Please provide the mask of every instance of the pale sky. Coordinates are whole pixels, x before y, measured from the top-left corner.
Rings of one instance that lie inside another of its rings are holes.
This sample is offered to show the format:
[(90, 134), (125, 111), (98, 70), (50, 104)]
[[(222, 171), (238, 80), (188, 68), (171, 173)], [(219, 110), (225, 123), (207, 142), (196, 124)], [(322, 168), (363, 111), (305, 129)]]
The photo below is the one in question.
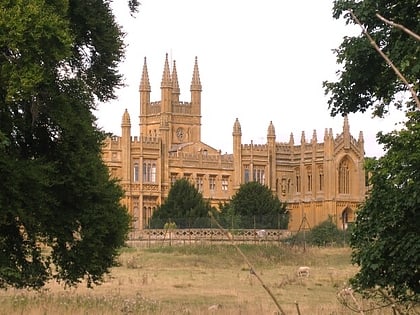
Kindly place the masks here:
[[(322, 87), (323, 80), (334, 80), (335, 73), (339, 68), (332, 50), (338, 47), (344, 35), (350, 36), (360, 30), (332, 18), (332, 1), (296, 0), (292, 1), (264, 0), (259, 1), (241, 0), (143, 0), (135, 18), (130, 16), (126, 0), (116, 0), (113, 4), (114, 11), (126, 34), (125, 41), (127, 45), (126, 58), (119, 68), (124, 77), (126, 86), (117, 92), (118, 100), (99, 105), (97, 112), (98, 126), (117, 135), (121, 135), (121, 118), (126, 107), (131, 117), (132, 136), (139, 136), (139, 94), (138, 89), (144, 60), (146, 56), (151, 89), (151, 101), (160, 101), (160, 86), (166, 52), (171, 60), (176, 60), (178, 78), (181, 91), (180, 100), (190, 101), (190, 88), (195, 56), (197, 56), (202, 86), (202, 141), (223, 152), (232, 153), (232, 133), (234, 121), (238, 118), (242, 128), (242, 143), (265, 143), (269, 124), (272, 120), (276, 133), (276, 142), (289, 142), (290, 133), (294, 134), (295, 143), (299, 143), (303, 131), (308, 142), (312, 138), (313, 130), (317, 132), (318, 142), (323, 142), (325, 128), (332, 128), (334, 135), (342, 132), (343, 120), (341, 116), (333, 118), (329, 115), (327, 100)], [(376, 118), (372, 119), (370, 113), (349, 115), (350, 131), (357, 140), (360, 130), (364, 135), (366, 156), (383, 156), (382, 147), (376, 143), (376, 132), (395, 130), (395, 122), (400, 121), (404, 115), (393, 111), (391, 115), (383, 119)]]

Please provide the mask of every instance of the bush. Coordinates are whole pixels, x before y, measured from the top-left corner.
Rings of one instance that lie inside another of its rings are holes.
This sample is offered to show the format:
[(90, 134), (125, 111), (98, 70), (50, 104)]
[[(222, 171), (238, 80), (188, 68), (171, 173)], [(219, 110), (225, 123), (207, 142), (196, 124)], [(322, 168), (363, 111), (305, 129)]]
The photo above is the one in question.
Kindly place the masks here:
[(300, 244), (305, 243), (309, 245), (320, 246), (330, 246), (337, 245), (339, 246), (346, 245), (348, 239), (350, 235), (350, 229), (342, 230), (338, 229), (336, 225), (330, 216), (326, 221), (322, 222), (318, 225), (308, 231), (301, 231), (299, 232), (288, 240), (291, 244)]

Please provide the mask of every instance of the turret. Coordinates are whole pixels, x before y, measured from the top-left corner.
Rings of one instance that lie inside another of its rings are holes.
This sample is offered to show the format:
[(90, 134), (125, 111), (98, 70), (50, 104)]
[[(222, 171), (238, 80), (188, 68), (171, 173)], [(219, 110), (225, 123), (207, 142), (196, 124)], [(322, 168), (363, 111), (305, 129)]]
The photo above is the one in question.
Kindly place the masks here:
[(161, 109), (162, 113), (166, 113), (171, 112), (172, 88), (172, 83), (168, 59), (168, 54), (166, 54), (164, 69), (162, 77), (161, 86), (161, 104), (162, 108)]
[(174, 59), (173, 63), (172, 76), (172, 101), (176, 104), (180, 103), (179, 102), (180, 90), (179, 86), (177, 73), (176, 66), (176, 62)]
[(150, 103), (150, 96), (151, 90), (148, 73), (147, 65), (146, 61), (146, 57), (144, 57), (144, 63), (143, 68), (142, 75), (139, 87), (140, 97), (140, 114), (143, 115), (147, 115), (147, 110), (148, 106)]
[(360, 152), (361, 152), (364, 157), (364, 138), (363, 133), (361, 130), (359, 133), (358, 143)]
[(122, 131), (121, 144), (121, 149), (122, 171), (122, 182), (130, 182), (131, 160), (131, 125), (129, 113), (126, 109), (122, 117), (121, 127)]
[(275, 129), (273, 124), (271, 120), (267, 131), (267, 139), (270, 140), (268, 139), (273, 139), (274, 137), (274, 140), (276, 136), (275, 133)]
[(242, 158), (241, 143), (241, 138), (242, 134), (241, 130), (241, 126), (239, 122), (238, 118), (236, 118), (233, 128), (233, 145), (234, 167), (234, 185), (235, 189), (239, 187), (241, 183), (242, 179), (242, 170), (241, 163)]
[(201, 115), (201, 98), (202, 86), (200, 80), (198, 65), (197, 57), (195, 57), (195, 61), (192, 79), (190, 89), (191, 93), (192, 113), (195, 115)]
[(267, 131), (268, 154), (269, 158), (268, 159), (269, 163), (268, 176), (267, 175), (268, 183), (267, 182), (269, 188), (270, 187), (274, 192), (276, 188), (275, 182), (276, 184), (276, 171), (275, 173), (276, 167), (276, 138), (274, 125), (273, 124), (271, 120)]

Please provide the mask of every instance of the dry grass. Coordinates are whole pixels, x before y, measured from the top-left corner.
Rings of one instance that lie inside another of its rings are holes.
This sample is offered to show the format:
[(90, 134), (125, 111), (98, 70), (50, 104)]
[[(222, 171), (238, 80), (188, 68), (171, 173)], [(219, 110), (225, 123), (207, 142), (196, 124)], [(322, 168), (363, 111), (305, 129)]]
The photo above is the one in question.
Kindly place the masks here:
[[(38, 293), (15, 290), (0, 292), (0, 314), (27, 314), (31, 315), (46, 314), (233, 314), (276, 314), (276, 305), (231, 245), (190, 245), (145, 249), (124, 249), (119, 258), (120, 266), (113, 269), (103, 285), (90, 289), (80, 287), (76, 289), (66, 290), (56, 283), (51, 283), (46, 292)], [(346, 248), (309, 248), (304, 252), (300, 249), (293, 249), (267, 245), (245, 245), (240, 248), (254, 265), (258, 274), (273, 293), (286, 314), (298, 314), (296, 301), (302, 315), (315, 314), (353, 314), (348, 310), (337, 301), (337, 293), (346, 285), (349, 278), (356, 272), (356, 268), (350, 264), (350, 250)], [(297, 278), (296, 269), (303, 265), (310, 266), (311, 272), (308, 278)], [(383, 311), (369, 314), (392, 314)]]

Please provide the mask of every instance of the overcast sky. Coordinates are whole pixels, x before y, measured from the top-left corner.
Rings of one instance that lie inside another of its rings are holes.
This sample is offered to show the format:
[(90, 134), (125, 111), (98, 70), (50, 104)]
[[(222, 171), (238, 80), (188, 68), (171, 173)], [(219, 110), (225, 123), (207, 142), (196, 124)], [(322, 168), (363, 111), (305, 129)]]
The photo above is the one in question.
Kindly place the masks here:
[[(309, 142), (315, 129), (319, 142), (323, 142), (325, 128), (333, 128), (334, 135), (342, 132), (343, 120), (342, 116), (333, 118), (329, 114), (327, 100), (322, 87), (323, 80), (335, 80), (335, 73), (339, 68), (332, 50), (338, 47), (344, 37), (360, 31), (332, 18), (332, 1), (295, 0), (291, 1), (265, 0), (258, 1), (242, 0), (142, 0), (136, 18), (130, 16), (126, 0), (116, 0), (113, 5), (118, 20), (126, 33), (125, 41), (127, 45), (126, 59), (119, 68), (125, 79), (126, 86), (118, 91), (119, 100), (99, 105), (96, 114), (100, 128), (121, 136), (121, 118), (126, 107), (131, 117), (132, 135), (139, 135), (139, 95), (138, 90), (144, 58), (147, 57), (152, 102), (160, 100), (160, 85), (166, 52), (171, 61), (176, 60), (179, 83), (181, 91), (180, 100), (190, 101), (190, 87), (195, 56), (197, 56), (202, 86), (202, 141), (223, 152), (232, 153), (232, 133), (234, 121), (238, 118), (242, 128), (242, 143), (265, 143), (269, 122), (273, 122), (278, 142), (289, 142), (290, 133), (294, 134), (295, 143), (299, 143), (303, 130)], [(395, 122), (401, 120), (402, 114), (394, 112), (384, 119), (372, 118), (369, 113), (349, 115), (350, 131), (357, 140), (360, 130), (364, 133), (366, 156), (379, 156), (383, 154), (382, 147), (376, 144), (376, 132), (395, 130)]]

